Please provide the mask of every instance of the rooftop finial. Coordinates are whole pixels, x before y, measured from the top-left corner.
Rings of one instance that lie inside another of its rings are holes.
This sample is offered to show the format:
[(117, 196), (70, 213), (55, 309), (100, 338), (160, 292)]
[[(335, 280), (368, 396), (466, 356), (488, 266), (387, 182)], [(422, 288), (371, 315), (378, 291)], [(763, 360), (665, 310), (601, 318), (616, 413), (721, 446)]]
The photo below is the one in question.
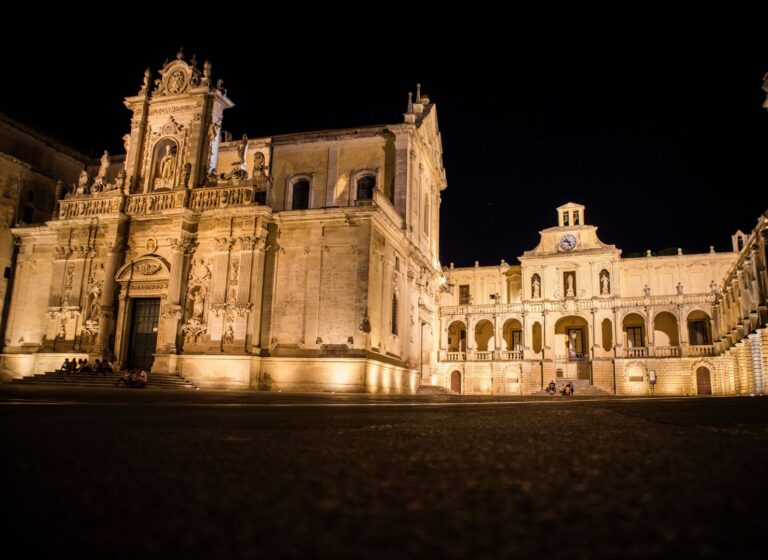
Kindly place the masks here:
[(417, 83), (417, 87), (416, 98), (417, 103), (421, 102), (421, 84), (419, 83)]
[(407, 111), (408, 113), (412, 113), (413, 111), (413, 105), (412, 96), (413, 96), (412, 92), (408, 92), (408, 102)]
[(177, 51), (176, 58), (180, 60), (181, 60), (184, 58), (183, 47), (180, 47), (178, 53)]
[(190, 61), (190, 65), (194, 67), (198, 66), (197, 65), (197, 63), (196, 54), (193, 54), (191, 59)]
[(151, 70), (148, 66), (144, 72), (143, 83), (141, 90), (141, 92), (145, 92), (148, 91), (152, 75)]

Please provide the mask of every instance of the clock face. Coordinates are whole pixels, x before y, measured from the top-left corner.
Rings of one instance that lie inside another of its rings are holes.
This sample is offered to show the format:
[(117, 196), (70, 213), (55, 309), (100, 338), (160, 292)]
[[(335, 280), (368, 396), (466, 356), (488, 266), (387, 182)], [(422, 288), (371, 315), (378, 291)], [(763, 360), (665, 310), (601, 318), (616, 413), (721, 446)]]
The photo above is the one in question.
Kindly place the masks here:
[(561, 239), (559, 244), (562, 249), (567, 251), (571, 250), (576, 247), (577, 242), (576, 238), (571, 234), (565, 234)]

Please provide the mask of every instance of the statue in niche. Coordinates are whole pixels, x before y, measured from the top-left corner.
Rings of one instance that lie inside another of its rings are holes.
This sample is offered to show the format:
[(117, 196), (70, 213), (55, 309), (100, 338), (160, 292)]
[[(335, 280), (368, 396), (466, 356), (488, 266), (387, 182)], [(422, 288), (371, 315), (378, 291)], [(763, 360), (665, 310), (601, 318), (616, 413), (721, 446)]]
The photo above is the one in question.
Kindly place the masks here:
[(202, 322), (204, 308), (205, 298), (204, 292), (202, 288), (198, 288), (192, 296), (192, 318)]
[(574, 289), (574, 281), (573, 274), (567, 274), (566, 279), (566, 297), (574, 297), (575, 294)]
[(540, 283), (538, 275), (534, 275), (532, 278), (532, 298), (540, 298)]
[(176, 162), (176, 156), (172, 151), (171, 145), (166, 145), (164, 154), (158, 165), (157, 177), (155, 181), (155, 188), (164, 188), (168, 189), (172, 188)]
[(105, 273), (104, 264), (97, 264), (94, 268), (90, 275), (89, 282), (88, 293), (89, 297), (88, 316), (89, 320), (98, 320), (101, 314), (100, 301), (103, 288)]
[(231, 324), (228, 324), (224, 334), (223, 337), (223, 342), (226, 344), (233, 344), (234, 342), (234, 333), (233, 328)]
[(607, 273), (603, 273), (600, 278), (601, 290), (601, 295), (608, 295), (610, 292), (610, 284), (609, 277)]

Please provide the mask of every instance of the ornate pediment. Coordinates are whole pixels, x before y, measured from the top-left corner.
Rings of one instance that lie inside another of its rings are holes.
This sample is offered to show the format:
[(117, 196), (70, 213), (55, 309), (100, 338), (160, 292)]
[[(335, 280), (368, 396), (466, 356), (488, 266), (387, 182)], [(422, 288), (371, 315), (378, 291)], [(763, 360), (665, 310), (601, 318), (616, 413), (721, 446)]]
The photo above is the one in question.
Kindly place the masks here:
[(160, 72), (161, 78), (155, 81), (155, 89), (153, 93), (156, 96), (163, 96), (180, 95), (185, 93), (189, 90), (209, 83), (209, 79), (197, 67), (197, 60), (193, 57), (188, 63), (184, 59), (183, 51), (179, 51), (176, 60), (166, 64)]

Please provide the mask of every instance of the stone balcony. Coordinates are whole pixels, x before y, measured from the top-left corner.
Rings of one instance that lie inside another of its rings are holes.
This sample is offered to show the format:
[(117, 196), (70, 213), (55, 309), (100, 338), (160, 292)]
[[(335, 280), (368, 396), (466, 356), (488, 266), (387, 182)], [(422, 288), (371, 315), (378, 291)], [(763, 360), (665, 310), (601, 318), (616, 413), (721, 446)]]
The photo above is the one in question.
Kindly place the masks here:
[(673, 358), (688, 357), (713, 356), (717, 353), (714, 345), (689, 345), (685, 347), (677, 346), (631, 347), (632, 348), (617, 348), (617, 357), (626, 358)]
[(458, 362), (459, 361), (521, 361), (523, 358), (523, 350), (515, 351), (452, 351), (440, 350), (440, 361)]

